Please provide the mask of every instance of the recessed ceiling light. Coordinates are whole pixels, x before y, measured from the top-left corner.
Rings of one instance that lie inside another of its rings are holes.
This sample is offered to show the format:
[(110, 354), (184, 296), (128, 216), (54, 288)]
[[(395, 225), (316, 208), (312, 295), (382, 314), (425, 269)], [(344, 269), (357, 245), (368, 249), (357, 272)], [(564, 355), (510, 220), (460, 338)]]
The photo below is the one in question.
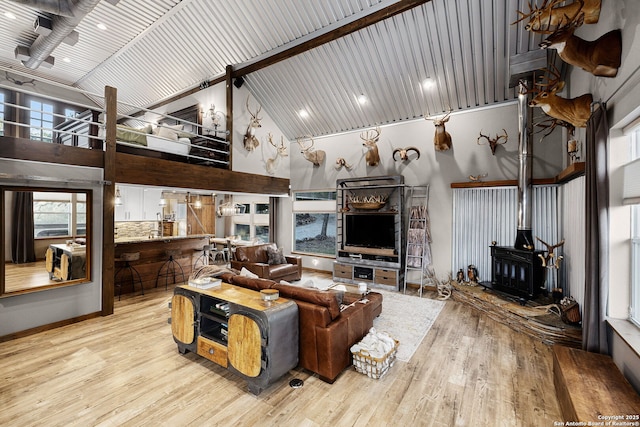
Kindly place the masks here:
[(426, 78), (422, 83), (423, 88), (428, 90), (434, 88), (435, 86), (435, 80), (431, 78)]
[(71, 62), (71, 59), (67, 57), (65, 57), (61, 60), (64, 62), (69, 63)]
[(358, 104), (363, 105), (367, 103), (368, 102), (368, 98), (363, 94), (362, 94), (357, 97)]
[(107, 26), (106, 25), (102, 23), (98, 23), (97, 25), (97, 29), (98, 28), (102, 30), (106, 30), (107, 28)]
[(10, 19), (16, 19), (16, 15), (12, 14), (14, 13), (8, 12), (4, 12), (4, 16)]
[(300, 109), (298, 113), (301, 118), (307, 118), (309, 115), (308, 111), (304, 109)]

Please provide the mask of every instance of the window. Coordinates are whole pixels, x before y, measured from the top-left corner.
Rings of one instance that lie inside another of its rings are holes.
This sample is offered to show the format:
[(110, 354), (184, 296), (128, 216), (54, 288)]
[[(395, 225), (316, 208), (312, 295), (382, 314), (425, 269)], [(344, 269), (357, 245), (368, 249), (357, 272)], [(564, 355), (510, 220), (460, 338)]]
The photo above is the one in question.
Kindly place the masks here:
[(53, 128), (54, 126), (53, 105), (44, 103), (36, 100), (30, 100), (30, 117), (29, 121), (30, 131), (30, 140), (38, 140), (48, 142), (53, 142)]
[(234, 230), (233, 234), (243, 240), (250, 241), (254, 240), (266, 243), (269, 242), (269, 207), (268, 198), (260, 197), (234, 196), (234, 202), (240, 206), (244, 206), (244, 213), (233, 216)]
[(298, 192), (294, 193), (293, 214), (294, 240), (293, 251), (311, 254), (335, 256), (336, 240), (336, 191), (326, 192)]
[[(631, 297), (630, 320), (640, 327), (640, 205), (631, 205)], [(631, 133), (631, 161), (640, 158), (640, 125)]]
[(39, 238), (62, 237), (76, 237), (86, 235), (86, 199), (83, 194), (75, 193), (34, 192), (33, 200), (34, 216), (34, 237)]
[(0, 136), (4, 136), (4, 124), (5, 116), (4, 118), (5, 110), (5, 94), (1, 92), (0, 93)]

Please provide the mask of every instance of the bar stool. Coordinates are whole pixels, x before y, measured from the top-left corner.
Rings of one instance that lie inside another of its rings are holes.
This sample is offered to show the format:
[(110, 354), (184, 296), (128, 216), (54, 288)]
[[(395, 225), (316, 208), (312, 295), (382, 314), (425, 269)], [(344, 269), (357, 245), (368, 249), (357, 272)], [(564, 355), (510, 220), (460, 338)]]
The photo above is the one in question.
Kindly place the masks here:
[(155, 287), (158, 287), (158, 284), (161, 277), (164, 277), (165, 281), (165, 290), (169, 289), (168, 288), (168, 281), (171, 276), (173, 279), (173, 284), (177, 283), (176, 282), (176, 277), (178, 273), (182, 276), (181, 282), (185, 282), (185, 278), (183, 270), (180, 264), (176, 261), (174, 257), (180, 256), (183, 252), (179, 249), (175, 249), (173, 250), (167, 250), (165, 253), (168, 258), (162, 265), (159, 270), (157, 275)]
[(115, 262), (118, 264), (124, 263), (125, 264), (117, 269), (114, 278), (115, 286), (118, 287), (118, 299), (121, 300), (121, 290), (124, 283), (131, 282), (133, 292), (135, 292), (135, 286), (136, 282), (140, 284), (142, 295), (144, 295), (144, 290), (140, 274), (135, 267), (133, 267), (129, 262), (139, 260), (140, 256), (140, 252), (135, 252), (133, 253), (122, 253), (119, 258), (115, 258)]
[[(195, 261), (193, 265), (193, 269), (195, 270), (202, 267), (209, 265), (215, 261), (217, 249), (214, 248), (213, 245), (204, 245), (202, 249), (195, 249), (195, 251), (200, 251), (202, 252)], [(216, 252), (212, 253), (212, 250)]]

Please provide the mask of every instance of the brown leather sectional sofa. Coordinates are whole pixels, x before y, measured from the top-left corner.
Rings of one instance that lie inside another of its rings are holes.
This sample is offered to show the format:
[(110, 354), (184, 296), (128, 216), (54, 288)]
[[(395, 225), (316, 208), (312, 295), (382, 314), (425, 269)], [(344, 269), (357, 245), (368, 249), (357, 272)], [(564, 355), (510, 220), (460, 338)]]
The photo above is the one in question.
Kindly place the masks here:
[[(299, 314), (299, 366), (315, 373), (324, 381), (332, 383), (345, 368), (351, 365), (350, 347), (361, 340), (373, 325), (373, 319), (381, 314), (383, 297), (380, 293), (372, 292), (367, 295), (367, 303), (358, 302), (358, 295), (346, 293), (342, 294), (335, 291), (326, 291), (283, 284), (267, 279), (255, 279), (229, 273), (219, 276), (224, 282), (258, 291), (269, 288), (277, 289), (281, 297), (292, 299), (297, 303)], [(341, 310), (340, 296), (344, 305), (353, 305)]]

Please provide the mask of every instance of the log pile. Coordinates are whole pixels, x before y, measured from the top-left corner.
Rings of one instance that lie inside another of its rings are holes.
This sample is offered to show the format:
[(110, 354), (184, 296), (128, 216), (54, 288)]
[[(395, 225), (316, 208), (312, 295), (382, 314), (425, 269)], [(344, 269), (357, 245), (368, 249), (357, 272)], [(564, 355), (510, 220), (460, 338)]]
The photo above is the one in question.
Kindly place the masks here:
[(523, 333), (550, 345), (557, 344), (575, 348), (581, 348), (582, 330), (580, 326), (569, 325), (562, 322), (559, 310), (555, 304), (544, 305), (530, 300), (525, 306), (521, 306), (514, 298), (493, 290), (485, 289), (480, 286), (471, 287), (454, 283), (451, 299), (471, 306), (484, 313), (492, 319), (508, 326), (514, 330)]

